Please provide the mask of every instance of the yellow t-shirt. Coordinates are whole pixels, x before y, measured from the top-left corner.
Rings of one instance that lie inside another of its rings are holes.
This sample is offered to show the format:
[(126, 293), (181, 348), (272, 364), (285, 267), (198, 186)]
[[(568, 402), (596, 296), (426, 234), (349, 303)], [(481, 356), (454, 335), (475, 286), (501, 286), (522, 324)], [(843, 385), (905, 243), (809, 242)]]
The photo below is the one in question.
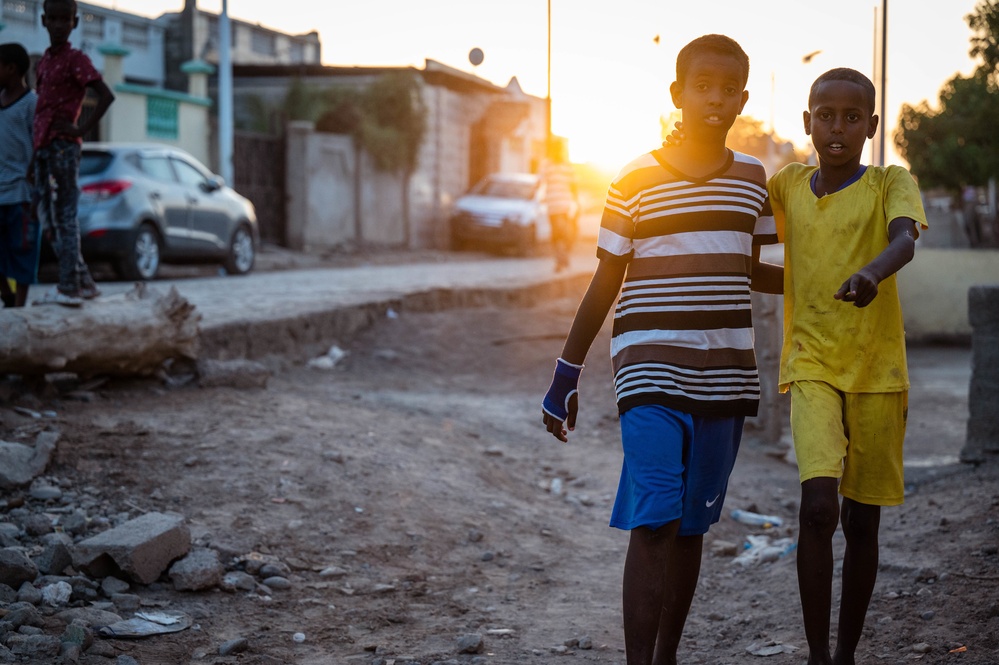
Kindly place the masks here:
[(869, 167), (857, 181), (820, 199), (813, 192), (809, 182), (817, 167), (792, 163), (770, 178), (768, 188), (779, 239), (785, 243), (784, 307), (784, 332), (779, 381), (783, 393), (793, 381), (813, 380), (826, 382), (843, 392), (899, 392), (909, 389), (901, 308), (894, 274), (880, 283), (877, 298), (863, 309), (832, 297), (852, 274), (878, 256), (888, 245), (888, 224), (897, 217), (909, 217), (926, 229), (926, 219), (917, 185), (907, 170), (899, 166)]

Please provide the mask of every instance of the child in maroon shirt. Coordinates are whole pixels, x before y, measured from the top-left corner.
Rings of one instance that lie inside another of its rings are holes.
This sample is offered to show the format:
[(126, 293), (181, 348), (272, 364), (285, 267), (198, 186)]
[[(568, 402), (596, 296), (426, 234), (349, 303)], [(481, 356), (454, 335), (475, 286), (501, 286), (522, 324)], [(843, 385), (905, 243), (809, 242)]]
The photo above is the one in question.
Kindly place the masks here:
[[(68, 40), (78, 21), (76, 0), (44, 0), (42, 22), (50, 37), (50, 46), (36, 66), (36, 89), (38, 98), (33, 127), (34, 143), (34, 173), (39, 219), (52, 236), (52, 244), (59, 264), (59, 284), (35, 304), (53, 303), (78, 307), (86, 299), (100, 295), (80, 252), (80, 234), (77, 210), (79, 191), (77, 183), (82, 137), (95, 127), (115, 98), (87, 56), (79, 50), (72, 48)], [(83, 124), (77, 125), (87, 87), (92, 89), (99, 97), (94, 111)]]

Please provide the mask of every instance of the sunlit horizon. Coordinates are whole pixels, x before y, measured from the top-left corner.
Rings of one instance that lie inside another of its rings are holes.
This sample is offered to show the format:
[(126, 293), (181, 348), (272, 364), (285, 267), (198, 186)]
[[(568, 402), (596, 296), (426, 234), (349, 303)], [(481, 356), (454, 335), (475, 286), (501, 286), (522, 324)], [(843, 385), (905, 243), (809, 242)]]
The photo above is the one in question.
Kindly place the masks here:
[[(553, 132), (569, 138), (571, 159), (612, 171), (659, 144), (660, 118), (673, 110), (668, 93), (677, 52), (689, 40), (712, 31), (736, 38), (750, 56), (749, 101), (744, 111), (801, 149), (809, 145), (800, 120), (811, 81), (825, 70), (841, 66), (852, 67), (874, 78), (876, 14), (882, 0), (844, 0), (834, 5), (786, 0), (766, 0), (747, 10), (744, 2), (724, 0), (679, 8), (651, 0), (620, 0), (610, 12), (607, 3), (594, 0), (551, 0), (551, 87)], [(501, 4), (472, 3), (465, 0), (432, 0), (422, 3), (382, 0), (317, 6), (304, 0), (227, 0), (230, 17), (293, 33), (320, 32), (324, 65), (423, 66), (426, 58), (435, 60), (504, 86), (515, 76), (525, 92), (543, 98), (547, 92), (548, 0), (508, 0)], [(964, 18), (975, 9), (976, 0), (891, 0), (888, 11), (888, 49), (886, 162), (905, 164), (894, 150), (892, 138), (903, 103), (936, 105), (940, 88), (954, 75), (971, 73), (975, 65), (969, 56), (971, 32)], [(151, 16), (182, 9), (184, 0), (89, 0), (95, 4)], [(486, 56), (479, 67), (470, 65), (467, 52), (478, 46)], [(200, 0), (199, 9), (221, 12), (221, 0)]]

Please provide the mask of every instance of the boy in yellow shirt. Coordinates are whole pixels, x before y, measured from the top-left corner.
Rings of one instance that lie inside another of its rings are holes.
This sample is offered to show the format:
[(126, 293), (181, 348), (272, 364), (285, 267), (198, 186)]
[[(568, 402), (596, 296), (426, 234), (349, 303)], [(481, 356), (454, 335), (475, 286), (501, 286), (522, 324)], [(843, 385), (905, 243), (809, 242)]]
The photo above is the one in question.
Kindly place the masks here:
[[(791, 391), (791, 425), (801, 484), (800, 530), (797, 554), (799, 589), (809, 650), (808, 665), (853, 665), (878, 570), (878, 535), (881, 507), (902, 504), (904, 495), (902, 450), (906, 424), (908, 383), (903, 322), (894, 274), (912, 259), (918, 228), (927, 226), (917, 184), (903, 167), (862, 166), (860, 162), (866, 140), (876, 133), (875, 89), (870, 80), (856, 70), (841, 68), (825, 72), (813, 83), (803, 118), (806, 133), (810, 135), (820, 166), (790, 164), (768, 180), (768, 189), (780, 239), (785, 243), (784, 336), (779, 379), (781, 392)], [(832, 536), (841, 521), (846, 542), (836, 650), (830, 654), (829, 637), (833, 559)]]

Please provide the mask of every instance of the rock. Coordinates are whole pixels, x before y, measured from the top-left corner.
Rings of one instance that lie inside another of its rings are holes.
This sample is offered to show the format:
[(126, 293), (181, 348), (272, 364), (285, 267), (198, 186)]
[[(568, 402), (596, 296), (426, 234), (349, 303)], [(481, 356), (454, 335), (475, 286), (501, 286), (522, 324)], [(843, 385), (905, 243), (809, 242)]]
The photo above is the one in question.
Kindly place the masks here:
[(262, 578), (265, 578), (278, 576), (283, 577), (287, 577), (291, 572), (290, 568), (285, 564), (280, 562), (269, 562), (261, 566), (257, 574)]
[(169, 570), (169, 575), (177, 591), (194, 591), (213, 588), (219, 585), (222, 580), (225, 570), (219, 559), (218, 553), (213, 549), (200, 548), (192, 551), (186, 556), (173, 564)]
[(25, 626), (33, 626), (40, 627), (44, 625), (44, 620), (34, 605), (24, 602), (18, 602), (13, 604), (9, 607), (6, 615), (3, 620), (13, 625), (15, 629)]
[(17, 593), (17, 602), (25, 602), (34, 605), (39, 605), (42, 600), (42, 595), (40, 590), (35, 587), (31, 582), (24, 582), (18, 590)]
[(24, 530), (29, 536), (38, 537), (53, 532), (53, 527), (52, 520), (45, 514), (36, 513), (27, 516), (22, 524)]
[(250, 574), (240, 571), (230, 571), (225, 574), (222, 579), (219, 586), (224, 590), (233, 592), (238, 591), (244, 591), (248, 592), (256, 589), (256, 579)]
[(88, 520), (86, 514), (80, 510), (75, 510), (71, 513), (61, 518), (60, 523), (64, 532), (75, 535), (83, 534), (87, 530)]
[(458, 653), (464, 653), (475, 654), (484, 652), (484, 642), (481, 634), (473, 633), (460, 636), (457, 641), (457, 645)]
[(35, 500), (44, 501), (52, 501), (62, 498), (63, 494), (61, 489), (48, 485), (33, 485), (29, 491), (29, 496)]
[(38, 568), (21, 550), (14, 548), (2, 548), (0, 552), (0, 584), (4, 584), (16, 590), (25, 582), (32, 582), (38, 576)]
[(115, 607), (117, 609), (123, 612), (136, 612), (141, 606), (141, 599), (138, 595), (123, 593), (116, 593), (111, 596), (111, 600)]
[(319, 576), (323, 578), (337, 578), (346, 576), (349, 571), (337, 566), (329, 566), (320, 571)]
[(924, 654), (929, 654), (932, 650), (932, 646), (926, 643), (918, 643), (911, 646), (910, 649), (913, 653)]
[(7, 490), (28, 485), (35, 477), (43, 473), (50, 461), (60, 437), (59, 432), (43, 431), (36, 436), (34, 447), (26, 446), (22, 444), (0, 441), (0, 489)]
[(225, 642), (219, 646), (218, 650), (219, 656), (227, 656), (240, 653), (246, 651), (249, 647), (248, 639), (240, 637)]
[(126, 581), (110, 576), (103, 579), (101, 583), (101, 588), (106, 597), (111, 598), (116, 594), (123, 594), (130, 590), (130, 584)]
[(42, 553), (38, 555), (34, 558), (34, 562), (40, 572), (47, 575), (56, 575), (60, 574), (73, 563), (72, 554), (69, 548), (61, 542), (53, 542), (46, 546)]
[(229, 360), (221, 360), (205, 359), (199, 361), (197, 366), (198, 376), (198, 382), (201, 387), (215, 387), (226, 386), (240, 389), (257, 388), (266, 388), (271, 372), (266, 366), (258, 362), (243, 359)]
[(46, 635), (36, 635), (28, 636), (15, 634), (8, 640), (7, 645), (13, 654), (22, 658), (36, 659), (36, 662), (53, 662), (60, 652), (61, 644), (58, 637)]
[(122, 654), (117, 657), (115, 661), (115, 665), (140, 665), (139, 661), (132, 657), (131, 656)]
[(0, 584), (0, 603), (5, 604), (10, 604), (16, 602), (18, 592), (5, 584)]
[(165, 571), (174, 560), (187, 554), (191, 546), (190, 532), (182, 516), (178, 514), (153, 512), (146, 514), (78, 543), (74, 555), (74, 562), (77, 567), (96, 577), (103, 577), (121, 572), (131, 579), (142, 584), (151, 584)]
[(291, 588), (291, 582), (286, 578), (278, 576), (272, 576), (263, 580), (263, 584), (272, 589), (277, 590), (286, 590)]
[(110, 625), (122, 621), (122, 617), (115, 613), (90, 607), (80, 607), (64, 610), (56, 614), (57, 618), (68, 624), (70, 623), (79, 622), (87, 626), (94, 627)]

